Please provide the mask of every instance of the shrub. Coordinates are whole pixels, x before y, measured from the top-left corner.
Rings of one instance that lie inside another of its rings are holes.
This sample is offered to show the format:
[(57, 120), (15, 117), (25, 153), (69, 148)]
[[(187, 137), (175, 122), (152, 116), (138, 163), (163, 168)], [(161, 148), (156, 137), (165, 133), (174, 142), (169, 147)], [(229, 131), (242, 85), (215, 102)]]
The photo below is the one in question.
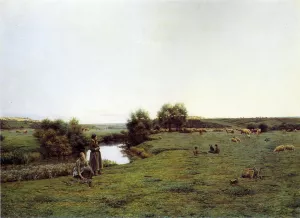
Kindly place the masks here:
[(5, 137), (5, 135), (4, 137), (1, 133), (0, 136), (0, 141), (4, 141)]
[(2, 170), (1, 173), (1, 182), (10, 182), (28, 180), (47, 179), (56, 177), (63, 176), (71, 175), (72, 173), (73, 168), (75, 164), (73, 163), (70, 163), (66, 164), (52, 164), (36, 166), (31, 166), (24, 168), (20, 169), (6, 170)]
[(138, 156), (144, 159), (145, 158), (147, 158), (151, 156), (151, 154), (150, 154), (143, 149), (144, 148), (130, 147), (129, 151), (134, 155)]
[(126, 124), (128, 131), (128, 147), (137, 145), (149, 139), (149, 137), (151, 126), (151, 121), (149, 117), (149, 113), (148, 112), (141, 109), (140, 109), (133, 113), (132, 113)]
[(162, 128), (158, 125), (155, 125), (153, 129), (155, 130), (159, 130), (158, 131)]
[(267, 132), (268, 130), (268, 125), (263, 123), (262, 122), (259, 126), (259, 127), (261, 130), (261, 132)]
[(105, 167), (109, 167), (117, 165), (119, 165), (114, 161), (104, 159), (103, 162), (103, 166)]
[(122, 134), (122, 132), (118, 133), (114, 133), (109, 135), (103, 136), (102, 140), (100, 141), (103, 142), (107, 143), (112, 142), (121, 142), (125, 143), (127, 141), (128, 137), (128, 133), (124, 131)]
[(255, 124), (252, 123), (247, 125), (247, 129), (256, 129), (258, 126)]

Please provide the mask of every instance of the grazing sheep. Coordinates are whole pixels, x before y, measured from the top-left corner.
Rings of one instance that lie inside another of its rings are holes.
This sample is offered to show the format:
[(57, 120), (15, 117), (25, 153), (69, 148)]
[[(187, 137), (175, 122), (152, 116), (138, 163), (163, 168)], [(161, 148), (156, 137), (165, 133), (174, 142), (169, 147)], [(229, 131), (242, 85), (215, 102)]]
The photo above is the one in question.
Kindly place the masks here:
[(257, 128), (255, 129), (251, 129), (251, 133), (256, 133), (257, 135), (261, 133), (261, 129)]
[(237, 178), (235, 179), (230, 180), (230, 184), (233, 185), (239, 184), (238, 183), (238, 179)]
[(290, 150), (294, 151), (295, 149), (296, 148), (292, 145), (285, 145), (285, 150)]
[(281, 146), (277, 146), (274, 150), (273, 152), (280, 152), (285, 150), (285, 145), (279, 145)]
[(233, 142), (237, 142), (237, 139), (235, 138), (231, 138), (232, 143)]
[(226, 129), (226, 133), (233, 133), (234, 135), (234, 130), (232, 129)]
[(207, 130), (203, 129), (199, 129), (199, 134), (204, 134), (202, 133), (207, 132)]
[(241, 132), (241, 134), (245, 134), (250, 135), (251, 133), (252, 132), (248, 129), (244, 129), (240, 130)]
[(245, 170), (244, 168), (243, 174), (242, 172), (241, 178), (248, 178), (252, 179), (254, 176), (254, 172), (253, 168), (246, 168)]
[(258, 178), (263, 178), (260, 175), (261, 170), (262, 168), (259, 169), (259, 170), (255, 167), (253, 168), (245, 168), (241, 176), (241, 178), (251, 178), (249, 179)]
[(198, 147), (194, 147), (195, 150), (193, 150), (193, 154), (196, 156), (199, 154)]
[(231, 141), (234, 142), (240, 142), (242, 141), (238, 138), (234, 136), (235, 137), (231, 138)]

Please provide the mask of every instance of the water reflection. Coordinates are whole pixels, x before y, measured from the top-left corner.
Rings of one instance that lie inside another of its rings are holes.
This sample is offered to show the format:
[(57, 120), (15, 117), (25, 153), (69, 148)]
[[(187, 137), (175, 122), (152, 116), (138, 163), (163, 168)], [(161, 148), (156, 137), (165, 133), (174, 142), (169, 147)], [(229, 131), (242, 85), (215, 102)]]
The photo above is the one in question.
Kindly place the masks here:
[[(123, 144), (108, 144), (110, 145), (105, 144), (101, 144), (100, 147), (100, 149), (103, 161), (105, 159), (109, 160), (114, 161), (118, 164), (125, 164), (130, 162), (129, 158), (126, 155), (122, 150), (121, 146), (123, 146)], [(89, 160), (90, 156), (90, 150), (88, 150), (86, 154), (87, 160)]]

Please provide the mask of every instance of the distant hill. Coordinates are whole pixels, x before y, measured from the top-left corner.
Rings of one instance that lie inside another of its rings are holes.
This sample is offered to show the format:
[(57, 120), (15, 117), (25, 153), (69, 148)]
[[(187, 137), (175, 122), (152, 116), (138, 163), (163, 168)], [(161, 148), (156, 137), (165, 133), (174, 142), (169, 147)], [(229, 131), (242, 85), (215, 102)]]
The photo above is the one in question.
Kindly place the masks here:
[(38, 120), (34, 120), (27, 117), (26, 118), (22, 117), (0, 117), (0, 120), (9, 121), (21, 121), (36, 122), (41, 122)]
[(19, 117), (0, 117), (0, 128), (3, 129), (12, 129), (29, 128), (39, 128), (39, 124), (41, 122), (37, 120), (33, 120), (29, 118)]
[[(188, 127), (201, 128), (225, 128), (229, 127), (236, 128), (243, 128), (250, 124), (258, 125), (262, 123), (266, 124), (270, 127), (278, 126), (283, 124), (300, 125), (300, 117), (270, 117), (242, 118), (206, 118), (198, 116), (190, 116), (187, 118), (188, 122)], [(1, 129), (7, 129), (30, 128), (39, 128), (40, 121), (31, 119), (27, 117), (0, 117)], [(127, 127), (125, 123), (104, 123), (102, 124), (82, 124), (83, 126), (88, 128), (103, 129), (123, 129)]]

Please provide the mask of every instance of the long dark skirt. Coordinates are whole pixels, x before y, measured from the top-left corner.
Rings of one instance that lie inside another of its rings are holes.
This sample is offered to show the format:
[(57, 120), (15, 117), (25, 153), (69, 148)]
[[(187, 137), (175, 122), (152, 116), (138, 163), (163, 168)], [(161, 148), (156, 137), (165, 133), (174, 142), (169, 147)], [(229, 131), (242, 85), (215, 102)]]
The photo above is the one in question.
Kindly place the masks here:
[(91, 152), (90, 155), (90, 165), (92, 169), (95, 173), (97, 173), (101, 171), (102, 168), (103, 170), (103, 165), (102, 161), (101, 152), (99, 151), (95, 151), (97, 152)]

